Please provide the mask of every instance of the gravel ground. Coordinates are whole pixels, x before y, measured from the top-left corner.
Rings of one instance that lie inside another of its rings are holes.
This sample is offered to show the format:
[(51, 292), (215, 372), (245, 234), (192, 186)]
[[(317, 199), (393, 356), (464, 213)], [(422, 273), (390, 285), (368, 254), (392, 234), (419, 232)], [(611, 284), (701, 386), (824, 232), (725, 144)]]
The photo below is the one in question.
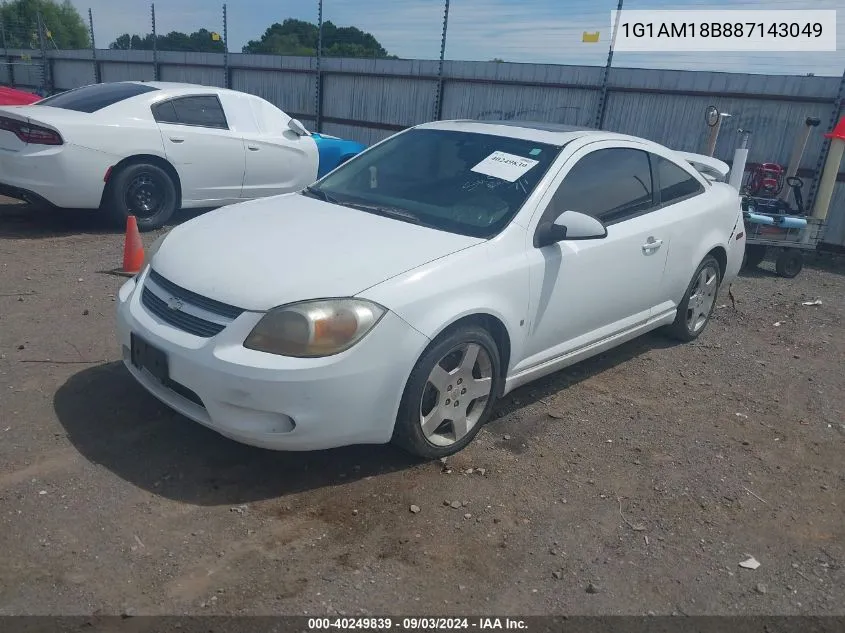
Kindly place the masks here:
[[(171, 412), (138, 387), (119, 363), (113, 332), (114, 295), (123, 279), (106, 273), (121, 263), (123, 235), (103, 230), (87, 216), (52, 214), (0, 201), (0, 553), (0, 614), (491, 614), (845, 614), (845, 461), (845, 380), (845, 267), (838, 261), (817, 262), (791, 281), (773, 276), (770, 263), (734, 283), (735, 310), (724, 292), (714, 322), (694, 345), (674, 345), (653, 334), (515, 392), (500, 403), (496, 418), (467, 450), (443, 463), (414, 461), (391, 447), (359, 447), (308, 454), (273, 453), (238, 445)], [(761, 564), (755, 571), (738, 566), (752, 555)]]

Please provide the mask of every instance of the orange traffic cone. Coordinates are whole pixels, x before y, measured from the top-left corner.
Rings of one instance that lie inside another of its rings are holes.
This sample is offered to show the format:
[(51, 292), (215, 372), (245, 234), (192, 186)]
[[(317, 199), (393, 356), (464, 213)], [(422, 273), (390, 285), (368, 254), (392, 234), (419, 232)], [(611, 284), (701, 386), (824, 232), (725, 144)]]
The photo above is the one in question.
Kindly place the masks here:
[(144, 253), (143, 244), (138, 228), (135, 216), (129, 215), (127, 221), (123, 259), (123, 267), (121, 271), (122, 274), (132, 276), (140, 272), (145, 257)]

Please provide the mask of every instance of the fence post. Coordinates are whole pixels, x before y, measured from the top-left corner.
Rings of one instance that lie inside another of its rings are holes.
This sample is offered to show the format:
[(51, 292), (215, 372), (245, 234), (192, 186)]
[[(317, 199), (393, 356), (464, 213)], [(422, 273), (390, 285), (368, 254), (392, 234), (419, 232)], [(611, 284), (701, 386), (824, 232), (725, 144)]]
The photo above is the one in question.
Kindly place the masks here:
[(223, 32), (224, 54), (224, 87), (228, 89), (231, 88), (231, 80), (229, 64), (228, 37), (227, 5), (223, 3)]
[[(829, 154), (831, 139), (824, 138), (821, 150), (816, 165), (813, 179), (805, 205), (807, 209), (812, 209), (815, 204), (815, 199), (817, 195), (823, 168)], [(827, 128), (823, 131), (831, 132), (841, 117), (845, 108), (845, 73), (844, 71), (840, 82), (837, 95), (832, 107), (830, 121)]]
[(15, 79), (13, 57), (9, 55), (8, 48), (8, 43), (4, 21), (0, 18), (0, 35), (2, 35), (2, 40), (4, 51), (5, 64), (7, 65), (9, 86), (15, 86)]
[(316, 55), (315, 103), (315, 117), (316, 131), (320, 134), (322, 131), (323, 105), (323, 76), (321, 68), (322, 62), (323, 12), (323, 0), (318, 0), (318, 37)]
[(600, 93), (594, 127), (597, 129), (602, 129), (605, 117), (608, 91), (609, 73), (612, 65), (612, 61), (616, 38), (623, 5), (623, 0), (619, 0), (612, 33), (610, 48), (606, 64), (602, 74)]
[(89, 31), (90, 35), (93, 65), (95, 83), (101, 83), (101, 73), (99, 63), (97, 59), (97, 52), (94, 33), (93, 13), (91, 8), (88, 9), (89, 25)]
[(47, 50), (45, 34), (45, 27), (43, 19), (39, 11), (37, 14), (37, 24), (39, 43), (41, 54), (41, 61), (42, 71), (41, 86), (42, 96), (49, 96), (51, 92), (48, 87), (50, 82), (48, 77), (49, 71), (49, 67), (47, 57)]
[(438, 80), (435, 97), (434, 120), (441, 120), (443, 109), (443, 101), (444, 79), (443, 75), (445, 55), (446, 40), (448, 23), (449, 7), (450, 3), (449, 0), (445, 0), (445, 4), (441, 42), (438, 71)]
[(2, 41), (3, 49), (4, 64), (7, 68), (8, 79), (10, 85), (14, 85), (11, 60), (8, 54), (8, 50), (5, 26), (5, 22), (0, 15), (0, 41)]
[(158, 61), (157, 38), (156, 28), (155, 5), (153, 2), (151, 8), (152, 35), (153, 43), (153, 72), (155, 81), (159, 81), (159, 66)]

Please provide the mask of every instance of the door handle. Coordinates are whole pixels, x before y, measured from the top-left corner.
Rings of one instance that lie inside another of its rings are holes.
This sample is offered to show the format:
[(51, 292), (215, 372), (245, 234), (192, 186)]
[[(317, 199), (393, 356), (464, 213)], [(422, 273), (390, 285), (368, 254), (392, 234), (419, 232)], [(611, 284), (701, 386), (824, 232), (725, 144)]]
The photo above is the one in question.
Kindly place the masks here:
[(170, 137), (170, 141), (174, 143), (182, 143), (184, 142), (184, 138), (178, 137)]
[(253, 145), (248, 145), (248, 149), (251, 151), (259, 151), (259, 146)]
[(646, 243), (642, 245), (642, 249), (645, 254), (650, 254), (658, 250), (663, 244), (663, 240), (656, 240), (652, 237), (649, 237)]

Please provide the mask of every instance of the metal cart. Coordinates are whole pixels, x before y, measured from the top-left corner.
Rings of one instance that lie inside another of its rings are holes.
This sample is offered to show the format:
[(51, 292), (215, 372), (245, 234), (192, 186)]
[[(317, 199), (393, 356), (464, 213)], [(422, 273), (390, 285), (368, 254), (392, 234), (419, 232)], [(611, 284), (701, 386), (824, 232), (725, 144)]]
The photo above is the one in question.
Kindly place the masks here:
[(774, 225), (751, 222), (749, 212), (745, 211), (746, 248), (744, 266), (750, 268), (758, 266), (765, 258), (769, 249), (775, 249), (778, 253), (775, 260), (777, 274), (786, 278), (793, 278), (799, 274), (803, 268), (805, 251), (815, 251), (823, 236), (825, 225), (824, 221), (810, 217), (801, 218), (807, 222), (806, 226), (799, 228), (785, 228), (779, 224), (785, 216), (772, 215)]

